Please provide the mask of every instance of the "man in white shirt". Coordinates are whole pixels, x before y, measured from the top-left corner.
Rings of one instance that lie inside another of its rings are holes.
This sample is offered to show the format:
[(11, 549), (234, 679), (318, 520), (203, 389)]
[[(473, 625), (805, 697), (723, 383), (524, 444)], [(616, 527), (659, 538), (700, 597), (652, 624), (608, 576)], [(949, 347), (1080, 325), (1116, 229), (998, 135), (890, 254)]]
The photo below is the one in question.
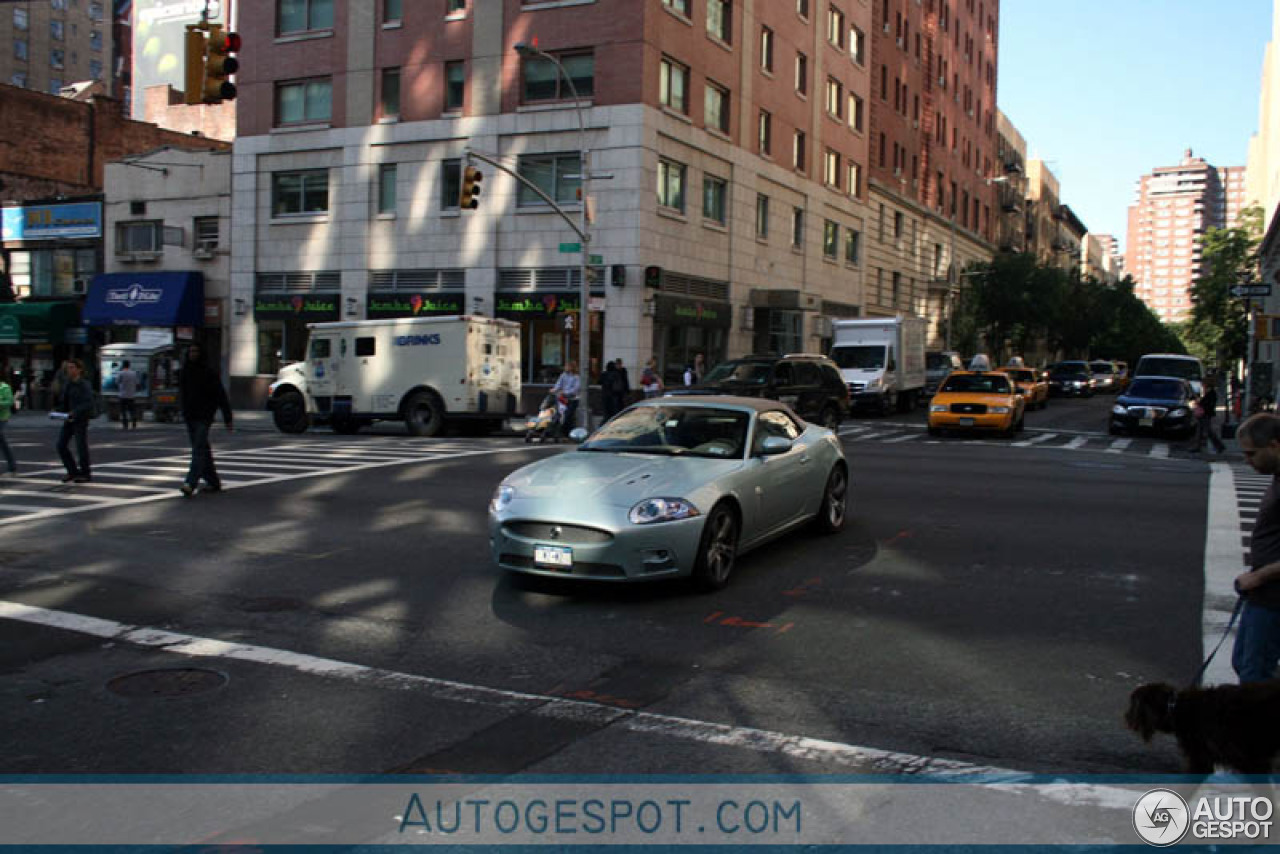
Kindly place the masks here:
[(128, 430), (131, 424), (133, 429), (137, 429), (137, 416), (135, 406), (135, 400), (138, 392), (139, 376), (130, 366), (130, 360), (125, 360), (122, 365), (122, 369), (116, 374), (116, 379), (120, 405), (120, 417), (123, 429)]

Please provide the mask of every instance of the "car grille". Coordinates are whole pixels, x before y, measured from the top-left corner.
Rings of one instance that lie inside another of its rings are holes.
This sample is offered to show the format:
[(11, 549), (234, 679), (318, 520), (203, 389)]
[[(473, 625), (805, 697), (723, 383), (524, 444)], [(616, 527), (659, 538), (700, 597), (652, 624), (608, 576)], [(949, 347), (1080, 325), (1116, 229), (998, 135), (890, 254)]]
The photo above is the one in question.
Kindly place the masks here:
[[(583, 562), (575, 562), (572, 567), (562, 572), (555, 573), (568, 577), (579, 576), (625, 578), (625, 571), (619, 565)], [(525, 556), (505, 553), (500, 555), (499, 563), (505, 566), (522, 569), (535, 569), (533, 558)]]
[(1169, 411), (1167, 407), (1128, 407), (1128, 415), (1140, 418), (1157, 418), (1164, 417)]
[(848, 389), (851, 394), (862, 391), (865, 387), (865, 382), (848, 382), (847, 385)]
[(972, 414), (987, 414), (987, 407), (985, 404), (971, 403), (952, 403), (950, 409), (951, 413)]
[(554, 543), (574, 543), (593, 544), (610, 542), (613, 538), (609, 532), (588, 527), (529, 521), (517, 521), (504, 524), (504, 529), (508, 534), (522, 538)]

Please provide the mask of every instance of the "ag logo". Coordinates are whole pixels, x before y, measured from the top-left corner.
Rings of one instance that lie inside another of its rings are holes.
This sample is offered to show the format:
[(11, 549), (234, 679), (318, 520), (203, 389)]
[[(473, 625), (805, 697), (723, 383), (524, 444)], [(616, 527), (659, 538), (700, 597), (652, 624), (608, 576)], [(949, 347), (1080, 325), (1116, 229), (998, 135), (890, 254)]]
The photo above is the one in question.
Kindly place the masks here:
[(1164, 847), (1176, 844), (1185, 836), (1190, 824), (1190, 817), (1186, 803), (1180, 795), (1168, 789), (1154, 789), (1143, 795), (1134, 807), (1133, 820), (1135, 830), (1144, 841), (1154, 846)]

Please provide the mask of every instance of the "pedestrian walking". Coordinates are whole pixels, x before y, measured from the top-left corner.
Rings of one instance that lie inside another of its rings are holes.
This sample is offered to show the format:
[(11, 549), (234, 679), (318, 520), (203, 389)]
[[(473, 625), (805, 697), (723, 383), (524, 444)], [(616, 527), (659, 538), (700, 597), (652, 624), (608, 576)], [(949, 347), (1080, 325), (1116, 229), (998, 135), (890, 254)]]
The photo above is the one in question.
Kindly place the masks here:
[(13, 389), (4, 377), (0, 377), (0, 451), (3, 455), (7, 464), (7, 474), (12, 475), (17, 473), (17, 465), (5, 435), (5, 428), (13, 412), (15, 400)]
[(629, 376), (625, 365), (622, 359), (615, 359), (615, 367), (620, 378), (619, 387), (619, 397), (621, 408), (625, 409), (630, 403), (630, 398), (632, 391), (629, 380)]
[(1280, 658), (1280, 489), (1280, 416), (1262, 412), (1250, 417), (1240, 425), (1237, 435), (1246, 460), (1257, 473), (1272, 475), (1272, 480), (1261, 502), (1250, 538), (1250, 569), (1235, 578), (1236, 590), (1244, 600), (1233, 649), (1232, 664), (1241, 684), (1270, 680), (1276, 677)]
[(651, 357), (643, 369), (640, 380), (642, 389), (646, 398), (651, 398), (659, 396), (663, 389), (663, 383), (659, 375), (656, 357)]
[(193, 344), (188, 347), (179, 379), (180, 406), (186, 425), (191, 448), (191, 460), (188, 472), (180, 489), (184, 497), (190, 497), (202, 488), (209, 493), (221, 491), (222, 485), (215, 466), (209, 436), (215, 416), (220, 409), (228, 432), (233, 430), (233, 415), (227, 394), (217, 370), (204, 362), (201, 345)]
[(116, 375), (117, 386), (120, 406), (120, 417), (123, 429), (133, 429), (137, 429), (137, 416), (135, 406), (139, 380), (137, 372), (132, 369), (129, 359), (122, 362), (122, 368)]
[(604, 417), (606, 421), (610, 419), (624, 408), (623, 396), (621, 385), (623, 381), (615, 361), (608, 361), (600, 380)]
[[(63, 378), (59, 385), (55, 413), (64, 419), (56, 447), (67, 473), (62, 479), (63, 482), (87, 483), (91, 481), (91, 472), (88, 439), (88, 425), (94, 414), (94, 399), (92, 389), (84, 378), (84, 363), (78, 359), (68, 359), (63, 366)], [(76, 458), (72, 456), (69, 446), (74, 437), (76, 447)]]
[(1211, 443), (1218, 454), (1224, 453), (1225, 447), (1213, 424), (1213, 420), (1216, 414), (1217, 403), (1216, 380), (1211, 374), (1205, 380), (1202, 394), (1197, 402), (1198, 409), (1193, 409), (1197, 422), (1195, 441), (1189, 452), (1198, 454), (1206, 444)]

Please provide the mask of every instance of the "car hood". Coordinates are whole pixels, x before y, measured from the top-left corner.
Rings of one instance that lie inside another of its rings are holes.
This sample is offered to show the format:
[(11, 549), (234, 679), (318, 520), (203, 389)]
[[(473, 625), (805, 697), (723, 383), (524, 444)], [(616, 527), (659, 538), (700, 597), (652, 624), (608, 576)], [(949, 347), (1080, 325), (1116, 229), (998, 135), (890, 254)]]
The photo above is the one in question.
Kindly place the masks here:
[(750, 384), (738, 382), (718, 382), (714, 383), (706, 383), (685, 387), (679, 387), (667, 390), (666, 394), (683, 395), (728, 395), (752, 397), (760, 397), (765, 387), (761, 384)]
[(1135, 397), (1126, 395), (1122, 395), (1115, 400), (1118, 405), (1129, 407), (1163, 407), (1172, 408), (1185, 407), (1190, 406), (1188, 402), (1176, 399), (1141, 397)]
[(552, 499), (584, 504), (599, 503), (629, 508), (646, 497), (686, 497), (705, 484), (734, 471), (745, 463), (740, 459), (717, 459), (702, 457), (676, 457), (625, 453), (580, 451), (566, 453), (526, 466), (508, 477), (504, 482), (515, 489), (515, 500), (545, 501)]
[(973, 403), (991, 406), (1015, 406), (1016, 395), (996, 393), (972, 392), (957, 392), (943, 391), (934, 396), (933, 405), (949, 405), (955, 403)]

